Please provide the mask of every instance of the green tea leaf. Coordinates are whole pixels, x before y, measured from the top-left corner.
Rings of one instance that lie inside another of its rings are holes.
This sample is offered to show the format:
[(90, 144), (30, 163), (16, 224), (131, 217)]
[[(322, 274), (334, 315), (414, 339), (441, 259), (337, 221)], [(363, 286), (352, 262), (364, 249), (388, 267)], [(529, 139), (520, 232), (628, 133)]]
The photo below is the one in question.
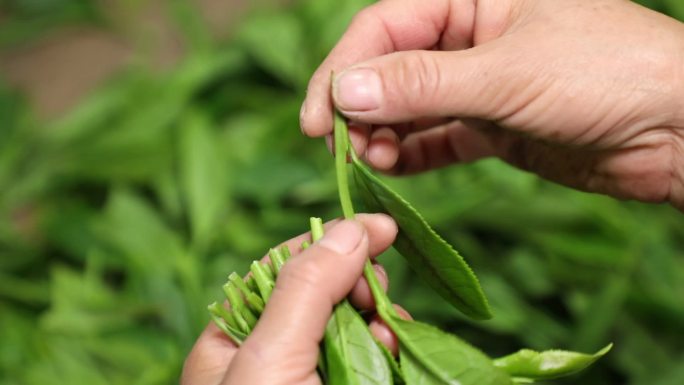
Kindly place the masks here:
[(387, 320), (400, 342), (400, 364), (406, 383), (412, 385), (455, 385), (508, 385), (513, 382), (507, 373), (495, 367), (491, 359), (477, 349), (453, 335), (444, 332), (432, 326), (418, 322), (404, 320), (396, 316), (392, 316)]
[[(288, 85), (299, 86), (303, 85), (311, 69), (308, 54), (304, 49), (304, 31), (300, 20), (295, 15), (279, 12), (273, 12), (253, 16), (237, 33), (238, 38), (245, 48), (256, 60), (259, 65)], [(294, 55), (293, 52), (300, 52), (302, 55)]]
[(380, 341), (376, 340), (376, 344), (380, 349), (390, 367), (393, 376), (393, 380), (395, 385), (404, 385), (405, 383), (402, 371), (396, 358), (393, 356), (391, 351), (383, 344)]
[(212, 130), (208, 118), (198, 111), (190, 112), (180, 130), (180, 159), (181, 181), (185, 198), (195, 244), (201, 247), (205, 246), (210, 242), (219, 222), (225, 213), (228, 200), (226, 199), (229, 177), (223, 160), (221, 151), (217, 144), (218, 140)]
[(466, 315), (475, 319), (491, 319), (491, 311), (484, 293), (476, 277), (468, 265), (455, 249), (437, 234), (414, 208), (400, 196), (381, 181), (360, 161), (354, 158), (352, 162), (357, 188), (367, 207), (371, 211), (385, 212), (394, 218), (400, 228), (394, 246), (407, 260), (412, 269), (440, 295)]
[(590, 302), (586, 308), (577, 318), (577, 326), (571, 347), (576, 350), (587, 351), (591, 351), (600, 346), (600, 341), (606, 341), (611, 334), (613, 326), (617, 323), (622, 309), (625, 305), (626, 298), (631, 284), (631, 274), (627, 271), (626, 273), (610, 277), (606, 277), (603, 287), (596, 293), (592, 293)]
[(376, 385), (393, 384), (392, 372), (383, 352), (374, 339), (365, 322), (346, 300), (336, 306), (332, 317), (327, 326), (324, 340), (327, 374), (327, 384), (332, 385)]
[(512, 376), (538, 380), (556, 378), (569, 375), (580, 371), (588, 367), (611, 350), (613, 344), (610, 344), (605, 347), (593, 355), (567, 351), (557, 350), (551, 350), (540, 352), (524, 349), (510, 355), (494, 360), (494, 365), (504, 370)]

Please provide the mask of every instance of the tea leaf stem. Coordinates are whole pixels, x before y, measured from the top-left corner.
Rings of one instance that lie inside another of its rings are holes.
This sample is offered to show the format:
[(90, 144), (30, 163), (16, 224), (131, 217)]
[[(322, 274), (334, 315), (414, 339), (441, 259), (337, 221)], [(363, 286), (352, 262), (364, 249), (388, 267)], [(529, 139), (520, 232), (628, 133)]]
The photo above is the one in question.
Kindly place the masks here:
[(338, 188), (339, 196), (344, 218), (353, 220), (355, 215), (351, 198), (347, 172), (347, 155), (350, 149), (347, 124), (342, 116), (336, 111), (334, 122), (335, 160), (335, 164)]
[(312, 241), (315, 242), (322, 238), (324, 233), (323, 223), (321, 218), (314, 217), (310, 217), (310, 224)]
[[(352, 159), (356, 159), (356, 155), (350, 143), (347, 124), (344, 118), (340, 113), (336, 111), (334, 121), (335, 157), (335, 164), (338, 187), (340, 202), (345, 219), (354, 219), (355, 215), (349, 187), (347, 167), (347, 155), (351, 156)], [(383, 318), (388, 318), (393, 315), (398, 317), (398, 314), (392, 305), (392, 303), (384, 291), (375, 274), (375, 272), (369, 260), (364, 264), (364, 276), (368, 283), (375, 301), (377, 310)]]

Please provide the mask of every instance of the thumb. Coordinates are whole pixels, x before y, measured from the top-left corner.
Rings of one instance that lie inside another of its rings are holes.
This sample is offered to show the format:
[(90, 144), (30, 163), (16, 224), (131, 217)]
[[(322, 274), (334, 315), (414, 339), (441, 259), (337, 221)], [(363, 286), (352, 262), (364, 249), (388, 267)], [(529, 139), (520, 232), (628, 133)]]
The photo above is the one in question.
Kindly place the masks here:
[(373, 124), (390, 124), (407, 122), (426, 117), (466, 117), (486, 119), (494, 119), (492, 115), (498, 111), (496, 103), (501, 101), (501, 87), (511, 85), (500, 80), (505, 76), (504, 69), (493, 68), (499, 60), (492, 60), (491, 50), (483, 46), (463, 51), (410, 51), (398, 52), (374, 58), (356, 65), (338, 74), (333, 81), (333, 97), (336, 107), (351, 120)]
[(369, 240), (364, 227), (358, 222), (345, 220), (333, 227), (320, 240), (285, 264), (279, 273), (273, 293), (256, 327), (240, 348), (228, 371), (224, 384), (240, 383), (259, 384), (319, 384), (316, 369), (319, 345), (334, 305), (343, 299), (351, 290), (362, 274), (363, 266), (369, 255)]

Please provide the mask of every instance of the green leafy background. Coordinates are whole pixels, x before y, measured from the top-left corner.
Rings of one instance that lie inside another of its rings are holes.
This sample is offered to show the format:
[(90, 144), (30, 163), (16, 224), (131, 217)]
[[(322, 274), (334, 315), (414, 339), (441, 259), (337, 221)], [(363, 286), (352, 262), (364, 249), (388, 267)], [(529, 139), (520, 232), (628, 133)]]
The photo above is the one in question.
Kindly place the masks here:
[[(176, 384), (185, 356), (208, 319), (206, 305), (221, 296), (220, 288), (230, 271), (247, 272), (248, 262), (263, 255), (268, 247), (306, 230), (312, 214), (329, 219), (340, 215), (336, 199), (332, 160), (322, 141), (303, 138), (298, 128), (298, 113), (307, 79), (365, 0), (301, 1), (279, 9), (264, 7), (251, 13), (227, 40), (211, 38), (191, 3), (171, 1), (169, 10), (184, 34), (187, 54), (173, 69), (161, 71), (134, 62), (62, 119), (51, 121), (37, 118), (21, 94), (0, 82), (0, 384)], [(615, 349), (590, 371), (555, 384), (603, 384), (674, 385), (684, 383), (684, 230), (682, 214), (669, 207), (620, 202), (604, 197), (580, 193), (545, 182), (491, 159), (406, 179), (387, 179), (470, 261), (490, 299), (496, 318), (477, 324), (466, 320), (419, 283), (393, 251), (381, 258), (392, 278), (391, 296), (421, 320), (438, 324), (496, 356), (526, 347), (543, 350), (554, 347), (592, 352), (612, 341)], [(66, 0), (39, 1), (15, 0), (0, 3), (12, 15), (0, 25), (0, 46), (15, 45), (50, 32), (55, 26), (86, 21), (98, 23), (101, 17), (95, 2)], [(650, 0), (646, 5), (684, 20), (684, 4), (679, 0)]]

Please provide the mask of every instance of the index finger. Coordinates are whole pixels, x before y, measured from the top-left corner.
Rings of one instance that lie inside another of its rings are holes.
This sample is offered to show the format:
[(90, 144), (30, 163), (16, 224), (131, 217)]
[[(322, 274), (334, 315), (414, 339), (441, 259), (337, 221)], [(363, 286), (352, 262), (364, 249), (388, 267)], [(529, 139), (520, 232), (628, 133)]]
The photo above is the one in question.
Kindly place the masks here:
[[(328, 134), (332, 131), (332, 103), (330, 95), (331, 82), (330, 75), (332, 71), (336, 73), (352, 65), (368, 59), (398, 51), (428, 49), (432, 49), (439, 43), (448, 45), (447, 49), (460, 49), (469, 47), (472, 43), (472, 32), (474, 21), (475, 6), (473, 0), (385, 0), (366, 8), (356, 15), (345, 33), (311, 78), (300, 116), (300, 124), (303, 132), (310, 136), (316, 137)], [(448, 25), (450, 32), (443, 34)]]

